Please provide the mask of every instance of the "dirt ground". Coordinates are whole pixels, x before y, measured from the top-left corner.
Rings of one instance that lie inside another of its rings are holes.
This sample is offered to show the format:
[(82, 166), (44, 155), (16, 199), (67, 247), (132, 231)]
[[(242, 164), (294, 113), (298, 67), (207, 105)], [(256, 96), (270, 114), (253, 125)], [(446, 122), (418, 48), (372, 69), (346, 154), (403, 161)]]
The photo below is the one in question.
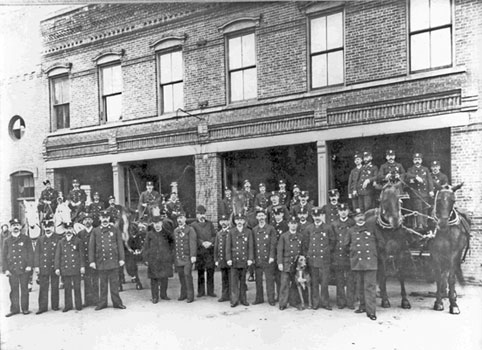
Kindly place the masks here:
[[(408, 283), (407, 292), (417, 294), (409, 297), (413, 309), (405, 310), (400, 308), (399, 285), (394, 281), (389, 282), (389, 295), (393, 307), (389, 309), (377, 308), (377, 320), (373, 321), (348, 309), (318, 310), (299, 311), (293, 308), (282, 311), (265, 303), (261, 305), (231, 308), (228, 302), (218, 303), (217, 298), (203, 297), (190, 304), (177, 301), (179, 286), (177, 275), (169, 280), (168, 296), (173, 300), (161, 301), (154, 306), (150, 301), (150, 291), (144, 267), (140, 272), (145, 289), (138, 291), (129, 279), (121, 296), (128, 309), (120, 310), (110, 308), (95, 312), (93, 306), (80, 311), (60, 312), (50, 311), (41, 315), (34, 315), (38, 308), (38, 285), (30, 295), (30, 309), (32, 313), (28, 315), (17, 315), (7, 319), (3, 316), (9, 311), (8, 280), (4, 275), (0, 276), (0, 297), (1, 349), (97, 350), (104, 349), (251, 349), (359, 349), (402, 350), (451, 349), (482, 350), (482, 286), (457, 286), (461, 315), (451, 315), (448, 311), (448, 301), (445, 300), (446, 311), (438, 312), (432, 310), (433, 298), (425, 295), (435, 289), (434, 285), (423, 283)], [(248, 301), (254, 301), (254, 283), (248, 282)], [(220, 273), (216, 272), (216, 293), (220, 293)], [(331, 285), (329, 292), (334, 305), (335, 290)], [(61, 295), (61, 308), (63, 305), (63, 289)]]

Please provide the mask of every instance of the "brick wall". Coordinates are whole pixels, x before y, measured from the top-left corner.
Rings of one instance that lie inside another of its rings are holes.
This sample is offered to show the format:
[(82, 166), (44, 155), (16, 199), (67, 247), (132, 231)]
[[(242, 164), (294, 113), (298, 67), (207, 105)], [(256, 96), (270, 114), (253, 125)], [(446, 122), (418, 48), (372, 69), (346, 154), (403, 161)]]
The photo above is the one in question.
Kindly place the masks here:
[(216, 226), (220, 202), (222, 198), (222, 177), (221, 170), (222, 164), (221, 157), (215, 153), (211, 153), (207, 154), (200, 154), (195, 156), (195, 166), (196, 172), (195, 176), (196, 186), (196, 205), (204, 205), (207, 210), (207, 218), (215, 223)]

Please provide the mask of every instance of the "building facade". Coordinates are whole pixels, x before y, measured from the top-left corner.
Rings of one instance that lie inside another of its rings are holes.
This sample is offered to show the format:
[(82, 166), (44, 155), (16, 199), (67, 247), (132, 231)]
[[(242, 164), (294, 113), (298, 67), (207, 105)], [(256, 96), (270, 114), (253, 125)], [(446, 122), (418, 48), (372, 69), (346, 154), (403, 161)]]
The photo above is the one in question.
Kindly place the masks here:
[(392, 147), (397, 153), (397, 159), (408, 169), (413, 152), (423, 152), (425, 164), (438, 159), (452, 183), (465, 183), (457, 195), (458, 204), (473, 216), (472, 248), (464, 268), (468, 276), (478, 281), (482, 280), (481, 210), (482, 206), (482, 131), (480, 59), (482, 4), (475, 0), (417, 1), (359, 1), (215, 3), (93, 4), (46, 19), (41, 25), (45, 48), (42, 59), (42, 73), (38, 82), (43, 125), (37, 130), (42, 137), (41, 158), (37, 154), (38, 172), (34, 178), (36, 195), (43, 180), (48, 179), (66, 195), (74, 178), (106, 197), (113, 193), (120, 204), (135, 207), (147, 181), (153, 181), (161, 193), (168, 193), (174, 182), (189, 215), (193, 216), (196, 203), (206, 205), (211, 220), (216, 220), (224, 186), (240, 187), (246, 177), (256, 189), (259, 182), (266, 182), (268, 190), (275, 190), (280, 179), (286, 180), (289, 188), (295, 183), (309, 192), (315, 204), (325, 204), (328, 189), (337, 187), (345, 200), (349, 170), (353, 167), (352, 157), (356, 150), (371, 150), (377, 165), (383, 164), (385, 150)]

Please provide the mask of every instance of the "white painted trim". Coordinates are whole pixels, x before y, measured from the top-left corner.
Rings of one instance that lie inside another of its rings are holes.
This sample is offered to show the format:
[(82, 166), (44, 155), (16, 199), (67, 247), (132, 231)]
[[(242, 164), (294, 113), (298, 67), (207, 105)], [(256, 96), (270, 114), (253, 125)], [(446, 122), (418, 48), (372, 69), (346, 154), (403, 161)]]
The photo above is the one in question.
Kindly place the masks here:
[(177, 37), (171, 36), (169, 37), (163, 38), (158, 40), (151, 45), (150, 46), (155, 50), (153, 51), (158, 51), (171, 48), (178, 46), (182, 46), (183, 45), (185, 41), (185, 37), (175, 36)]
[(237, 140), (192, 145), (132, 152), (66, 159), (49, 161), (45, 163), (45, 168), (57, 168), (83, 166), (100, 164), (129, 162), (143, 160), (185, 156), (191, 156), (196, 154), (215, 153), (289, 145), (362, 137), (435, 129), (465, 125), (469, 125), (469, 112), (458, 112), (429, 117), (384, 122), (349, 126), (334, 128), (318, 131), (311, 131), (265, 137), (246, 138)]
[(224, 33), (222, 34), (226, 34), (231, 33), (250, 28), (254, 28), (260, 26), (261, 16), (256, 16), (258, 17), (244, 17), (233, 20), (226, 23), (218, 27), (218, 31)]

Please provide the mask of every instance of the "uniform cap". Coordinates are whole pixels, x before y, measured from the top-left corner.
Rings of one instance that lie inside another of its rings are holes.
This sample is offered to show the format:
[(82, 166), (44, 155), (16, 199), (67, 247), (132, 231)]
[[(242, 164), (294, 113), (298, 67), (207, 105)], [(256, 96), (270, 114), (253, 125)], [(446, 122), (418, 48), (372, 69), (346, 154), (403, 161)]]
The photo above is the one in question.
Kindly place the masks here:
[(266, 187), (265, 183), (261, 182), (260, 184), (259, 182), (259, 187)]
[(146, 184), (146, 186), (153, 186), (153, 184), (154, 186), (153, 181), (147, 181)]
[(308, 214), (307, 208), (305, 207), (301, 208), (300, 208), (297, 214), (298, 215)]
[(260, 208), (259, 207), (256, 211), (256, 214), (261, 213), (266, 214), (266, 211), (264, 209)]
[(422, 153), (414, 153), (413, 156), (413, 158), (423, 158), (423, 157)]
[(276, 197), (274, 196), (279, 197), (279, 193), (276, 191), (272, 191), (271, 193), (271, 197)]
[(330, 189), (328, 192), (329, 197), (332, 197), (339, 196), (339, 192), (338, 189)]
[(54, 221), (50, 219), (44, 219), (42, 222), (45, 227), (55, 226), (54, 225)]
[(279, 182), (279, 184), (286, 184), (285, 180), (284, 179), (280, 179)]
[(88, 212), (85, 212), (80, 215), (82, 215), (81, 220), (83, 220), (87, 218), (91, 218), (91, 219), (93, 218), (92, 214)]
[(288, 223), (298, 223), (298, 219), (294, 216), (291, 216), (289, 220), (288, 219)]
[(229, 191), (230, 193), (231, 191), (231, 189), (230, 188), (226, 186), (224, 189), (225, 192)]
[(111, 199), (115, 200), (115, 197), (112, 195), (110, 195), (108, 199), (109, 199), (109, 202)]
[(110, 217), (110, 215), (109, 211), (105, 210), (101, 210), (99, 213), (99, 216), (102, 217)]
[(245, 220), (245, 215), (242, 214), (242, 213), (238, 213), (234, 215), (234, 220)]
[(274, 207), (272, 211), (274, 215), (284, 214), (281, 206), (278, 206)]
[(186, 215), (185, 211), (181, 210), (178, 214), (177, 217), (182, 217), (180, 216), (185, 217), (186, 217)]
[(354, 213), (354, 217), (365, 215), (364, 210), (363, 212), (360, 208), (356, 208), (355, 212)]
[(100, 197), (99, 191), (98, 193), (97, 191), (93, 193), (93, 196), (99, 196)]
[(302, 197), (309, 197), (309, 191), (301, 191), (299, 196)]
[(10, 225), (19, 224), (19, 225), (21, 224), (19, 220), (17, 219), (19, 218), (13, 218), (9, 221)]
[(436, 166), (440, 166), (440, 162), (437, 160), (435, 160), (431, 162), (431, 166), (433, 167)]
[(51, 184), (50, 180), (47, 180), (43, 181), (43, 183), (44, 185)]
[(319, 216), (323, 214), (322, 211), (323, 210), (319, 207), (316, 207), (312, 209), (312, 216)]
[(363, 157), (370, 157), (372, 156), (372, 152), (370, 151), (364, 151), (363, 153)]
[(162, 221), (162, 217), (160, 216), (154, 216), (153, 215), (152, 220), (153, 223), (160, 222)]
[(243, 182), (243, 186), (247, 184), (247, 183), (251, 184), (249, 180), (247, 179), (246, 178)]
[(299, 186), (296, 184), (293, 185), (293, 190), (297, 189), (300, 190)]
[(222, 214), (219, 219), (219, 221), (222, 221), (229, 220), (229, 218), (226, 214)]
[(65, 222), (67, 223), (63, 223), (63, 227), (66, 228), (73, 228), (73, 222)]
[(391, 155), (395, 156), (395, 151), (391, 149), (387, 149), (389, 150), (386, 150), (386, 155)]
[(342, 203), (338, 204), (338, 210), (341, 211), (345, 210), (349, 210), (349, 207), (347, 203)]
[(364, 152), (363, 154), (359, 152), (355, 152), (354, 157), (353, 155), (354, 159), (358, 158), (362, 158), (363, 155), (364, 157)]
[(77, 179), (73, 179), (72, 184), (79, 184), (79, 181)]
[(206, 213), (206, 208), (202, 205), (198, 205), (196, 209), (196, 213), (198, 213), (202, 214)]

